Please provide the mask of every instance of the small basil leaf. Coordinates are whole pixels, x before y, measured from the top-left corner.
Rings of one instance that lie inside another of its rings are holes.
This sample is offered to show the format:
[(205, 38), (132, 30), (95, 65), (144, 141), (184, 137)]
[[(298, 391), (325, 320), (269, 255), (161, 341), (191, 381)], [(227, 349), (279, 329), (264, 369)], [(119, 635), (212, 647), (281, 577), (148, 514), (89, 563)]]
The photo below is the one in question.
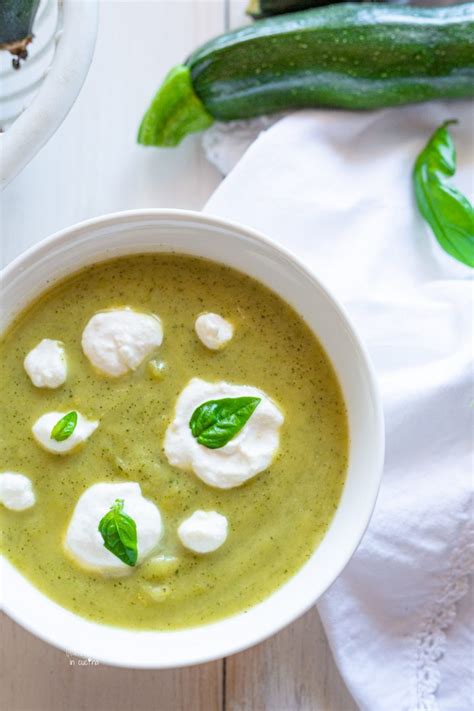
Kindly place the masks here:
[(66, 440), (72, 435), (76, 427), (78, 419), (78, 415), (76, 411), (71, 411), (58, 421), (52, 429), (50, 437), (59, 442)]
[(434, 133), (416, 160), (414, 171), (414, 183), (416, 200), (420, 212), (431, 227), (436, 238), (443, 249), (459, 261), (474, 268), (474, 210), (468, 199), (455, 188), (448, 184), (447, 179), (453, 176), (456, 170), (456, 151), (448, 129), (449, 125), (456, 122), (452, 120), (443, 123)]
[(126, 564), (132, 567), (136, 565), (138, 554), (137, 530), (135, 521), (123, 511), (124, 505), (123, 499), (117, 499), (110, 509), (101, 520), (99, 524), (98, 529), (104, 541), (104, 547)]
[(253, 413), (260, 402), (262, 398), (254, 397), (241, 397), (237, 398), (226, 398), (204, 402), (193, 412), (189, 425), (193, 436), (197, 439), (198, 443), (210, 449), (216, 449), (224, 446), (242, 429)]

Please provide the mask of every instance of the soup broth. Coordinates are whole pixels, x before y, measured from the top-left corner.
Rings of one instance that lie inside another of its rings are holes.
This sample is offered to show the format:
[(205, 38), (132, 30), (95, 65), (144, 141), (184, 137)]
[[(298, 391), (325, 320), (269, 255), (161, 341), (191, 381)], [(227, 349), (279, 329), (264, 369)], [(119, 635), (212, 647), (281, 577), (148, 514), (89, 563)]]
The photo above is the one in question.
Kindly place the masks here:
[[(19, 513), (0, 506), (1, 551), (35, 586), (59, 604), (93, 621), (130, 628), (167, 630), (204, 624), (245, 610), (264, 599), (296, 573), (314, 551), (331, 522), (343, 488), (348, 458), (348, 421), (342, 393), (328, 357), (306, 324), (282, 299), (258, 282), (221, 264), (182, 255), (158, 254), (124, 257), (84, 269), (45, 293), (17, 318), (5, 334), (0, 349), (1, 471), (22, 472), (31, 479), (36, 495), (36, 506)], [(239, 487), (224, 490), (210, 487), (193, 474), (170, 466), (162, 446), (179, 395), (192, 377), (254, 386), (263, 390), (277, 404), (285, 418), (281, 428), (279, 449), (270, 467)], [(66, 553), (62, 543), (78, 497), (95, 482), (139, 482), (143, 495), (159, 506), (165, 529), (157, 551), (177, 559), (151, 587), (145, 566), (135, 568), (127, 577), (108, 577), (81, 569)], [(160, 361), (159, 369), (145, 362), (131, 374), (111, 380), (96, 373), (81, 350), (81, 334), (88, 320), (98, 311), (125, 306), (160, 316), (165, 340), (150, 360)], [(77, 410), (101, 424), (92, 437), (73, 453), (59, 457), (38, 447), (30, 427), (44, 412)], [(181, 521), (198, 509), (217, 511), (227, 517), (230, 530), (225, 544), (209, 555), (199, 555), (183, 548), (176, 533)], [(24, 356), (43, 338), (62, 340), (67, 354), (68, 376), (64, 385), (54, 390), (33, 387), (23, 367)], [(210, 352), (198, 339), (193, 326), (197, 316), (206, 311), (217, 312), (234, 324), (234, 337), (224, 349)]]

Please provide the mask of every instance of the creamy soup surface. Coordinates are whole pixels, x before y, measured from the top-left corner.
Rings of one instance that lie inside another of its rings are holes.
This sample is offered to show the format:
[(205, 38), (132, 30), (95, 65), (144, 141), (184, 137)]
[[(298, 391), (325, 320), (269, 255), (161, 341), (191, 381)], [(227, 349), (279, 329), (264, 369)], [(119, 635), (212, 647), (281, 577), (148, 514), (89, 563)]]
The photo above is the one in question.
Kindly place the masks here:
[[(12, 511), (0, 505), (1, 550), (34, 585), (61, 605), (91, 620), (118, 626), (145, 629), (175, 629), (207, 623), (245, 610), (267, 597), (293, 575), (313, 553), (329, 525), (341, 495), (348, 459), (348, 423), (343, 397), (327, 355), (300, 317), (274, 293), (245, 275), (206, 260), (169, 254), (126, 257), (87, 268), (50, 289), (17, 319), (4, 336), (0, 349), (0, 471), (22, 472), (32, 480), (37, 504), (24, 511)], [(209, 382), (222, 381), (261, 388), (284, 414), (278, 452), (268, 468), (237, 488), (216, 489), (201, 481), (195, 474), (170, 466), (163, 448), (165, 431), (172, 420), (178, 396), (194, 376)], [(143, 495), (159, 506), (165, 530), (156, 553), (176, 559), (152, 581), (144, 566), (137, 566), (126, 577), (114, 578), (81, 569), (63, 550), (64, 537), (79, 496), (94, 483), (139, 482)], [(80, 348), (82, 331), (95, 312), (126, 306), (159, 316), (163, 326), (163, 343), (136, 371), (110, 380), (96, 373)], [(88, 441), (65, 457), (44, 451), (33, 438), (32, 424), (47, 411), (76, 411), (101, 424)], [(68, 369), (66, 382), (56, 389), (36, 388), (22, 367), (25, 356), (45, 337), (64, 343)], [(202, 556), (183, 547), (176, 530), (195, 510), (214, 511), (228, 518), (228, 536), (223, 546)], [(219, 314), (234, 326), (233, 338), (220, 350), (207, 349), (195, 334), (195, 319), (205, 311)]]

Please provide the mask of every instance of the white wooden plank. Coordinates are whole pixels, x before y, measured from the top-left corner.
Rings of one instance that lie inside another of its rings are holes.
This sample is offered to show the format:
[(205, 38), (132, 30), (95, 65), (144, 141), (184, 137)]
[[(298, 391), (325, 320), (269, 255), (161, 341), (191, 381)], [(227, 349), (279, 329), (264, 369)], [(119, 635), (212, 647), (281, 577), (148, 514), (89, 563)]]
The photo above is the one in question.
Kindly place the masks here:
[(227, 0), (228, 4), (228, 8), (229, 28), (236, 28), (246, 24), (248, 24), (252, 21), (246, 13), (245, 11), (248, 4), (248, 0)]
[[(253, 649), (230, 658), (226, 662), (226, 711), (353, 711), (357, 708), (349, 695), (336, 667), (316, 609), (311, 612), (279, 634)], [(229, 27), (233, 28), (248, 24), (251, 19), (244, 13), (249, 0), (228, 0)]]
[(316, 607), (299, 620), (278, 634), (252, 649), (227, 659), (225, 672), (226, 688), (226, 711), (356, 711), (357, 707), (350, 696), (334, 664)]
[(127, 670), (99, 665), (70, 656), (42, 642), (25, 631), (2, 614), (0, 620), (0, 634), (2, 641), (0, 653), (0, 707), (6, 711), (186, 711), (222, 711), (222, 663), (218, 662), (178, 670), (156, 671)]
[[(99, 214), (128, 208), (169, 206), (199, 209), (219, 183), (220, 177), (204, 159), (198, 137), (189, 137), (179, 149), (163, 151), (136, 146), (135, 136), (142, 113), (162, 78), (172, 65), (181, 61), (201, 42), (224, 30), (224, 0), (165, 0), (121, 2), (102, 1), (98, 43), (94, 61), (80, 97), (59, 131), (1, 197), (2, 261), (6, 263), (28, 246), (52, 232), (80, 220)], [(147, 672), (84, 665), (33, 637), (4, 616), (1, 629), (1, 707), (10, 711), (136, 711), (186, 711), (191, 708), (200, 711), (219, 711), (222, 707), (222, 662), (177, 671)]]

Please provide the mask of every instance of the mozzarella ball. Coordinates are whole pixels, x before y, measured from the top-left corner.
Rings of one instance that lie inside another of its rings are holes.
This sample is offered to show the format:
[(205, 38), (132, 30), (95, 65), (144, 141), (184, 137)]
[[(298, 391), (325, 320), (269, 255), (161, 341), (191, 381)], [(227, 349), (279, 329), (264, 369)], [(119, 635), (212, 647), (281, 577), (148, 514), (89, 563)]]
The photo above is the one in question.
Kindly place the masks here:
[(232, 324), (217, 314), (213, 313), (206, 313), (199, 316), (195, 322), (195, 331), (202, 343), (208, 348), (212, 350), (218, 350), (225, 346), (233, 337), (233, 328)]
[(135, 482), (125, 482), (123, 483), (98, 483), (88, 488), (78, 500), (67, 531), (64, 543), (65, 549), (80, 566), (89, 570), (111, 575), (126, 575), (131, 573), (135, 566), (130, 566), (123, 562), (104, 546), (104, 540), (98, 529), (100, 521), (110, 510), (117, 499), (124, 501), (124, 512), (135, 521), (137, 533), (137, 565), (155, 551), (163, 530), (161, 515), (156, 505), (142, 495), (140, 485)]
[(70, 452), (89, 438), (99, 425), (99, 421), (93, 421), (89, 420), (78, 412), (77, 415), (77, 423), (75, 428), (71, 435), (66, 439), (62, 441), (58, 441), (51, 437), (52, 430), (59, 421), (68, 413), (55, 411), (46, 413), (36, 420), (32, 428), (33, 435), (38, 444), (49, 452), (56, 454), (64, 454)]
[(207, 511), (197, 510), (189, 517), (181, 523), (178, 529), (178, 536), (184, 546), (190, 550), (197, 553), (203, 554), (212, 552), (218, 549), (226, 540), (228, 533), (228, 523), (226, 517), (214, 511)]
[(163, 331), (160, 319), (155, 315), (136, 312), (128, 307), (97, 313), (89, 320), (82, 334), (82, 348), (85, 355), (96, 370), (109, 377), (116, 378), (136, 369), (139, 365), (161, 345), (163, 338)]
[(28, 353), (24, 360), (24, 367), (34, 386), (41, 388), (46, 388), (53, 389), (59, 387), (66, 381), (67, 375), (67, 366), (65, 353), (63, 345), (58, 340), (44, 339)]
[(36, 499), (30, 479), (21, 473), (11, 472), (0, 473), (0, 503), (10, 510), (21, 511), (32, 507), (35, 503)]

